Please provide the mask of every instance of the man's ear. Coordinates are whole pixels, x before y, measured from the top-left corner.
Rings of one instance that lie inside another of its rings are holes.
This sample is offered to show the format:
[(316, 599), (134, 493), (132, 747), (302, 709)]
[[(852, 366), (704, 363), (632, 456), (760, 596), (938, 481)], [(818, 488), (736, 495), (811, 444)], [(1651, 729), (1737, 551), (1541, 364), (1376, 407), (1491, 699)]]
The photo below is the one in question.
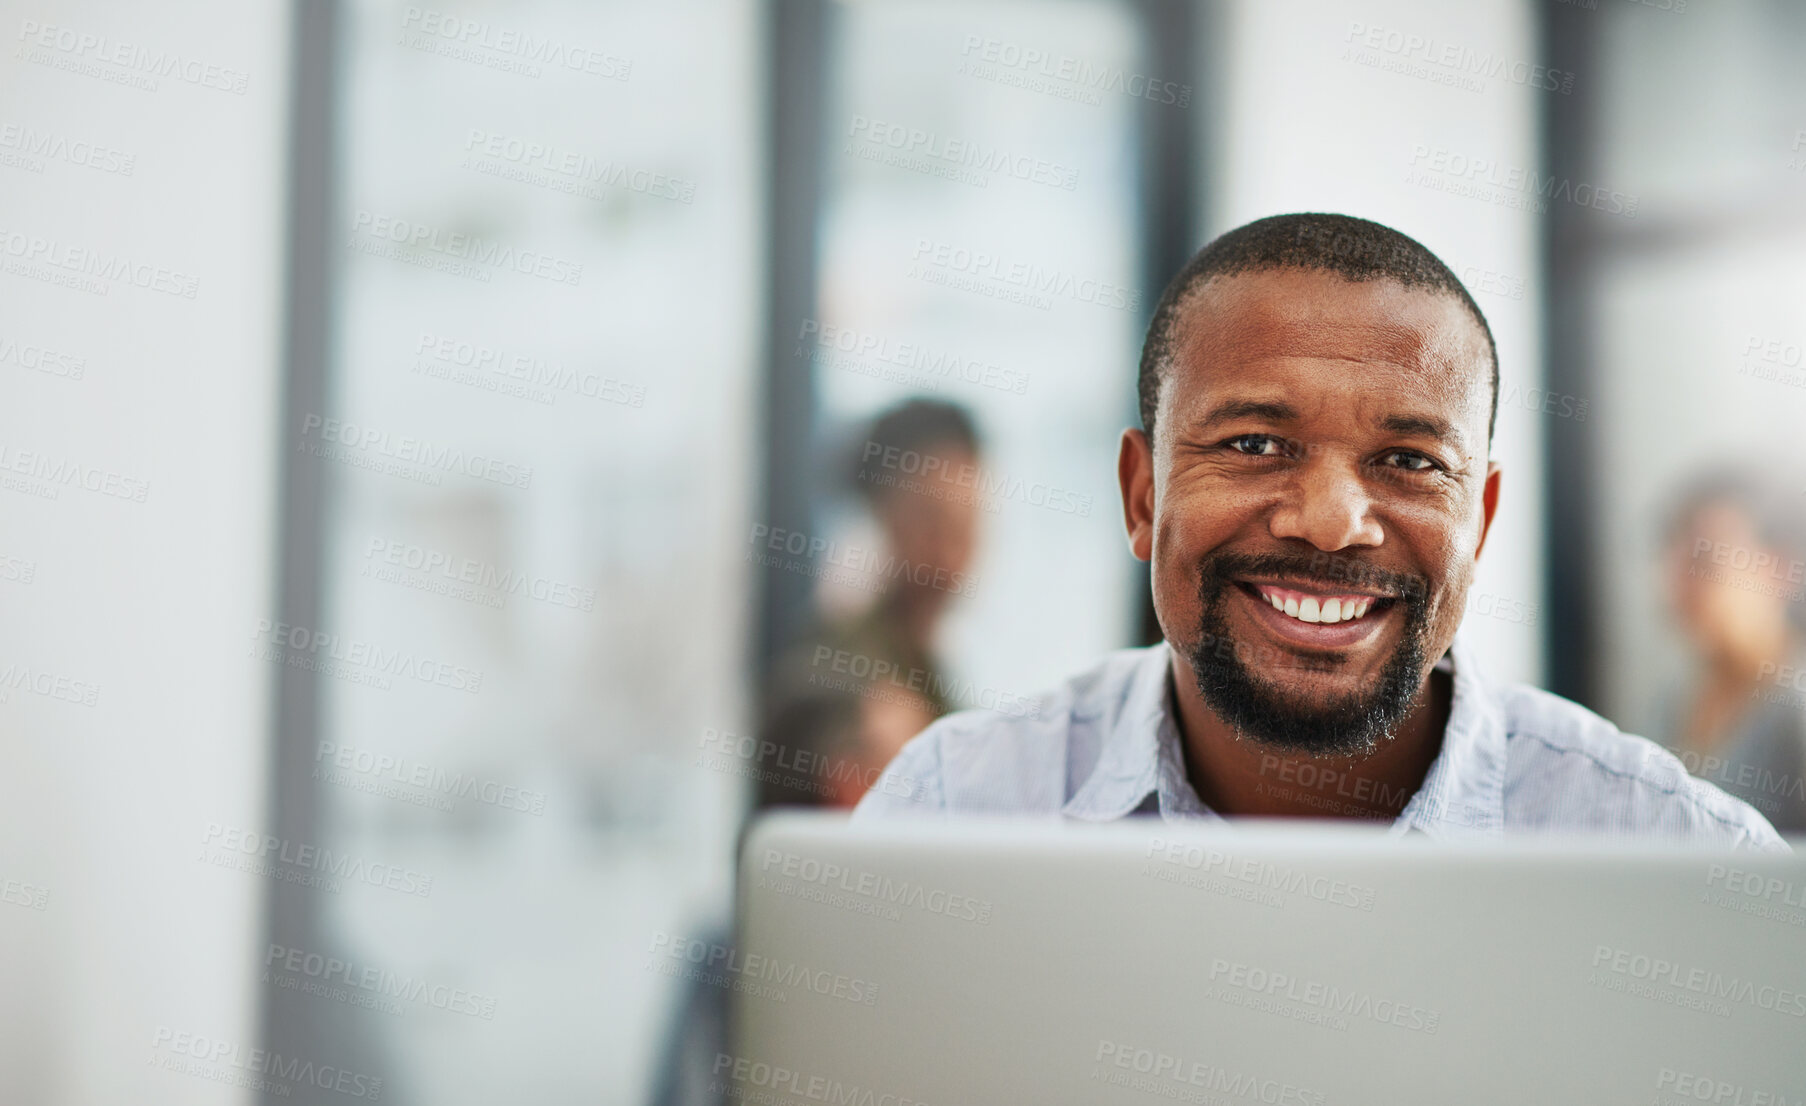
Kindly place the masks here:
[(1147, 434), (1140, 429), (1130, 428), (1122, 433), (1119, 453), (1118, 474), (1123, 506), (1125, 526), (1132, 554), (1140, 561), (1151, 561), (1152, 552), (1154, 509), (1154, 467), (1151, 447)]
[(1475, 553), (1476, 560), (1484, 545), (1495, 517), (1499, 502), (1501, 478), (1501, 466), (1496, 462), (1489, 462), (1482, 495), (1483, 514), (1481, 531)]

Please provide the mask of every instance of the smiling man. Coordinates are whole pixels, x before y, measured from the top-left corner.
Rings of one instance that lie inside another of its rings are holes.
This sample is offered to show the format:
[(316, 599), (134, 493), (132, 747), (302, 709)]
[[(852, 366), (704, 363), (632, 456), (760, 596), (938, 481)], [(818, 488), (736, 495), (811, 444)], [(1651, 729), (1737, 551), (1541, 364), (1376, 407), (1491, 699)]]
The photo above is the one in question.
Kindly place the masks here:
[(1625, 834), (1784, 850), (1786, 846), (1757, 811), (1687, 773), (1668, 752), (1555, 695), (1490, 680), (1457, 634), (1473, 575), (1500, 501), (1501, 467), (1488, 459), (1499, 391), (1496, 349), (1484, 317), (1458, 279), (1421, 244), (1385, 226), (1341, 215), (1305, 214), (1266, 218), (1227, 233), (1204, 248), (1168, 287), (1149, 326), (1139, 376), (1141, 429), (1124, 431), (1117, 470), (1131, 552), (1152, 564), (1153, 603), (1166, 641), (1146, 649), (1119, 651), (1039, 699), (1039, 710), (1020, 717), (969, 710), (941, 719), (909, 743), (857, 809), (860, 819), (905, 813), (1036, 814), (1099, 821), (1146, 813), (1172, 819), (1254, 815), (1337, 817), (1390, 821), (1393, 832), (1452, 837), (1560, 830)]

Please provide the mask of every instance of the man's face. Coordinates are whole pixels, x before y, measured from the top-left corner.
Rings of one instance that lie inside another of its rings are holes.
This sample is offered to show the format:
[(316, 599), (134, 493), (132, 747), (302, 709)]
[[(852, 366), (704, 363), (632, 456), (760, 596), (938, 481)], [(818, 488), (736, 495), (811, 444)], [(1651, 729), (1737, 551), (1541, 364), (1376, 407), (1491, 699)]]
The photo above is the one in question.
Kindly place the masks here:
[(1454, 638), (1477, 558), (1497, 504), (1498, 471), (1485, 460), (1491, 369), (1481, 331), (1456, 299), (1384, 280), (1354, 283), (1327, 272), (1284, 269), (1215, 279), (1193, 297), (1176, 329), (1172, 369), (1161, 391), (1154, 443), (1132, 430), (1125, 437), (1121, 469), (1131, 541), (1137, 556), (1152, 560), (1154, 603), (1163, 631), (1195, 675), (1206, 705), (1245, 736), (1287, 750), (1339, 755), (1369, 751), (1409, 713), (1429, 671)]

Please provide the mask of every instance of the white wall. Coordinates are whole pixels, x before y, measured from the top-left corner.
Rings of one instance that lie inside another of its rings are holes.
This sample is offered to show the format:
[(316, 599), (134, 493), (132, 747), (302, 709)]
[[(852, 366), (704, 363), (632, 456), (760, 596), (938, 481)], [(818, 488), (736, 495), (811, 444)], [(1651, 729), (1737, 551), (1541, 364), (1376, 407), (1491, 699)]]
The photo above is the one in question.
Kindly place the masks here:
[[(1526, 4), (1427, 4), (1410, 0), (1348, 4), (1320, 0), (1238, 1), (1223, 7), (1217, 42), (1204, 44), (1222, 64), (1204, 167), (1208, 182), (1207, 236), (1264, 216), (1295, 211), (1336, 211), (1385, 223), (1421, 241), (1462, 277), (1487, 317), (1500, 351), (1503, 397), (1492, 455), (1505, 469), (1501, 508), (1482, 560), (1463, 629), (1501, 679), (1540, 679), (1539, 637), (1549, 613), (1539, 610), (1532, 625), (1530, 605), (1541, 603), (1542, 541), (1541, 448), (1546, 414), (1527, 408), (1543, 400), (1538, 273), (1537, 217), (1517, 207), (1417, 183), (1427, 170), (1440, 185), (1475, 185), (1477, 177), (1434, 169), (1457, 165), (1456, 158), (1493, 161), (1498, 175), (1535, 170), (1537, 97), (1563, 97), (1564, 93), (1513, 82), (1511, 74), (1536, 81), (1535, 29)], [(1435, 63), (1447, 57), (1465, 58), (1488, 77)]]
[[(254, 970), (265, 881), (197, 861), (207, 823), (262, 827), (271, 670), (243, 660), (255, 621), (270, 607), (284, 126), (287, 86), (287, 5), (175, 2), (148, 4), (0, 2), (0, 503), (0, 878), (46, 890), (42, 910), (0, 900), (0, 1096), (15, 1103), (227, 1103), (246, 1099), (240, 1088), (149, 1064), (159, 1026), (251, 1047), (255, 1042)], [(113, 278), (101, 291), (59, 286), (44, 250), (67, 262), (73, 249), (169, 270), (158, 283), (198, 280), (191, 298)], [(119, 81), (174, 52), (186, 73), (136, 74), (148, 88)], [(80, 360), (80, 380), (35, 366), (44, 347), (65, 372)], [(80, 466), (66, 484), (53, 473), (32, 466)], [(242, 93), (208, 86), (243, 74)]]

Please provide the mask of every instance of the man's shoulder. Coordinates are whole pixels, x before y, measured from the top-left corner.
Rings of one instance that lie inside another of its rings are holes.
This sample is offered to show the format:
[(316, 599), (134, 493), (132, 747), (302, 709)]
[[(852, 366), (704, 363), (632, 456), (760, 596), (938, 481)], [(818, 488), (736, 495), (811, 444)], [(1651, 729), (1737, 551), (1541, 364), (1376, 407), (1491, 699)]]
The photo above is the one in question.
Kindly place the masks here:
[(1109, 652), (1095, 664), (1033, 697), (1000, 697), (999, 709), (965, 709), (937, 719), (903, 747), (858, 809), (861, 816), (905, 810), (950, 810), (968, 813), (1056, 813), (1066, 800), (1067, 765), (1074, 729), (1100, 726), (1107, 732), (1122, 707), (1129, 684), (1150, 660), (1153, 647)]
[(1528, 685), (1512, 684), (1500, 689), (1508, 753), (1505, 801), (1507, 829), (1583, 830), (1673, 836), (1697, 841), (1785, 848), (1775, 831), (1754, 808), (1705, 781), (1693, 777), (1670, 751), (1646, 738), (1624, 732), (1607, 719), (1564, 697)]

